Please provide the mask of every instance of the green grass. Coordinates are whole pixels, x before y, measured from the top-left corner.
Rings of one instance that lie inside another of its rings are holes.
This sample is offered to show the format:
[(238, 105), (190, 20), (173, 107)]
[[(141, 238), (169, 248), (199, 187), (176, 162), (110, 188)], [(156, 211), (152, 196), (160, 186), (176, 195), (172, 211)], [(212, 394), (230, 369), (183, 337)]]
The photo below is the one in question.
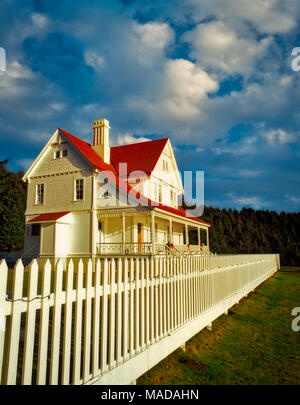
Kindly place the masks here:
[(148, 372), (138, 379), (137, 384), (152, 385), (164, 385), (189, 384), (193, 385), (215, 384), (300, 384), (300, 332), (294, 332), (291, 328), (292, 317), (291, 310), (295, 307), (300, 307), (300, 268), (283, 268), (229, 311), (229, 316), (223, 315), (214, 322), (212, 332), (205, 329), (196, 335), (186, 343), (186, 353), (179, 349), (173, 353)]

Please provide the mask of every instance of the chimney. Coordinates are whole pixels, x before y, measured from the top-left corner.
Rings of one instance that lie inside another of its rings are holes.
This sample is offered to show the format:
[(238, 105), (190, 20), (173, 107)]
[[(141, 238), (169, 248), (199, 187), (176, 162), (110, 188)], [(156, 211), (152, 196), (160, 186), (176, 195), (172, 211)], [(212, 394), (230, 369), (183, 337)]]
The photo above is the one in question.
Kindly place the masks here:
[(93, 143), (92, 147), (95, 152), (102, 158), (105, 163), (110, 164), (110, 157), (109, 134), (109, 129), (110, 131), (109, 121), (105, 119), (99, 119), (101, 120), (96, 120), (94, 121), (93, 130)]

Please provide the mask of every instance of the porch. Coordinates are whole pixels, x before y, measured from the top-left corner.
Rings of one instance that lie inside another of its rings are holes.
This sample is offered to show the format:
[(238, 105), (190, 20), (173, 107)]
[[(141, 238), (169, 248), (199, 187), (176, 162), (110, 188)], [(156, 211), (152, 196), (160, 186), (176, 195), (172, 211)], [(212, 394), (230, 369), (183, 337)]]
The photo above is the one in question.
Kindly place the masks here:
[(97, 212), (97, 225), (95, 254), (112, 256), (117, 255), (172, 255), (177, 256), (195, 254), (211, 254), (209, 250), (209, 242), (208, 227), (195, 220), (167, 214), (154, 209), (150, 210), (140, 211), (132, 210)]

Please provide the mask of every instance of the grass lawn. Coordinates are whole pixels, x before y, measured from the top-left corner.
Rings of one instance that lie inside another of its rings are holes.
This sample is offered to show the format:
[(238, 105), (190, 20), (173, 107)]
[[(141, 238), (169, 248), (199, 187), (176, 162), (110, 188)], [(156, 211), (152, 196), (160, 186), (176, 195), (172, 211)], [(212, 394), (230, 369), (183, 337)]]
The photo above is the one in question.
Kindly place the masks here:
[(205, 329), (196, 335), (186, 343), (186, 352), (177, 350), (144, 375), (138, 379), (137, 384), (152, 385), (166, 385), (187, 384), (191, 385), (218, 384), (300, 384), (300, 332), (294, 332), (291, 328), (292, 317), (291, 310), (295, 307), (300, 307), (300, 267), (295, 268), (283, 268), (237, 305), (230, 309), (228, 316), (223, 315), (214, 322), (212, 332)]

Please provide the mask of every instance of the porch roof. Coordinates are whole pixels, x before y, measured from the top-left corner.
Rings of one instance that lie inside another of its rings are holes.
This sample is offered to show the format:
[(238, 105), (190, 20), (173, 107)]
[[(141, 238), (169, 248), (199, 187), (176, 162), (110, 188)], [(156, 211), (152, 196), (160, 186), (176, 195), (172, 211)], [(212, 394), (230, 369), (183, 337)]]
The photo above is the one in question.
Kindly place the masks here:
[(46, 213), (42, 214), (29, 220), (28, 223), (36, 223), (48, 221), (50, 222), (55, 221), (66, 215), (70, 213), (70, 211), (64, 211), (66, 212), (62, 212)]

